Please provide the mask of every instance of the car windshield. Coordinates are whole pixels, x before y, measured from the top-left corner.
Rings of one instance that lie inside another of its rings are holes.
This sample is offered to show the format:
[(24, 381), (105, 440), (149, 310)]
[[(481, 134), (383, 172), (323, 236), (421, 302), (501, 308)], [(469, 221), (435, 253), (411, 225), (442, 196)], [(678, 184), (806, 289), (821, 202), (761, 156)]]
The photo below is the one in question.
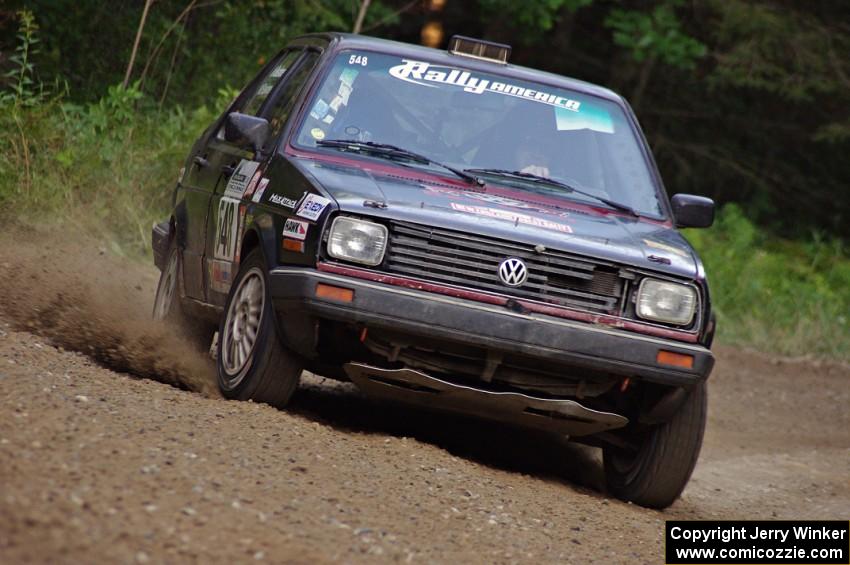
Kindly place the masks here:
[[(459, 169), (496, 169), (522, 172), (554, 179), (577, 189), (629, 206), (639, 213), (657, 217), (662, 215), (658, 194), (638, 140), (623, 109), (615, 103), (586, 94), (498, 75), (372, 52), (344, 51), (336, 57), (295, 136), (298, 147), (316, 147), (321, 140), (347, 140), (391, 144)], [(519, 185), (527, 189), (590, 202), (590, 198), (562, 187), (531, 182), (518, 177), (478, 171), (488, 181)]]

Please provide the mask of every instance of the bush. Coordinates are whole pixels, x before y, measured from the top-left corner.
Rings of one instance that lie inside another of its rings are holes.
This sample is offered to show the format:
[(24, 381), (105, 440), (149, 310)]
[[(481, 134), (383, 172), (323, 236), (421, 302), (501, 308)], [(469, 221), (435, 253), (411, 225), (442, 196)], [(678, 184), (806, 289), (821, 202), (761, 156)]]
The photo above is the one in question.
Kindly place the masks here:
[(117, 248), (138, 253), (148, 249), (150, 223), (166, 214), (177, 173), (192, 142), (214, 116), (206, 106), (187, 113), (178, 107), (161, 112), (134, 87), (109, 87), (108, 94), (95, 104), (77, 105), (64, 102), (61, 97), (55, 97), (33, 106), (0, 104), (0, 201), (3, 210), (45, 219), (51, 216), (84, 226), (110, 238)]
[(850, 358), (850, 259), (840, 241), (828, 241), (816, 235), (806, 242), (782, 240), (760, 230), (749, 221), (738, 206), (729, 203), (721, 211), (714, 229), (701, 231), (691, 230), (686, 235), (698, 250), (705, 263), (712, 291), (712, 298), (718, 317), (718, 339), (726, 344), (747, 345), (766, 351), (774, 351), (790, 355), (811, 355)]

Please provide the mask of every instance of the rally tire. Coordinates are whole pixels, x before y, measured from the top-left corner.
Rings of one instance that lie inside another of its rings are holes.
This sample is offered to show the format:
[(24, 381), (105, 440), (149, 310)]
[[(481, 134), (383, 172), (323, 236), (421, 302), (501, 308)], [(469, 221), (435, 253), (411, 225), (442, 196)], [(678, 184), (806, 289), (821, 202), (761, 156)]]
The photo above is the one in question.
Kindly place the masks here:
[(158, 282), (152, 313), (153, 319), (168, 324), (186, 338), (189, 344), (196, 348), (200, 352), (206, 352), (209, 348), (214, 329), (209, 323), (190, 317), (183, 309), (180, 296), (180, 282), (182, 278), (182, 262), (181, 255), (174, 239), (169, 245), (166, 261)]
[(665, 508), (674, 502), (684, 489), (696, 464), (702, 444), (707, 414), (707, 393), (704, 381), (691, 390), (684, 403), (668, 422), (654, 426), (644, 432), (641, 444), (636, 454), (626, 455), (615, 448), (605, 448), (604, 453), (604, 468), (608, 490), (618, 498), (651, 508)]
[(187, 315), (182, 308), (180, 297), (180, 280), (182, 280), (182, 264), (181, 255), (177, 246), (176, 240), (172, 238), (168, 249), (166, 261), (158, 282), (152, 312), (152, 316), (154, 320), (168, 323), (189, 335), (195, 335), (199, 327), (199, 323)]
[(248, 254), (243, 261), (230, 290), (220, 324), (217, 348), (217, 378), (220, 391), (227, 399), (248, 400), (265, 403), (280, 408), (286, 405), (297, 387), (302, 370), (302, 365), (299, 359), (283, 347), (278, 335), (270, 296), (267, 271), (261, 251), (257, 249)]
[(181, 272), (181, 263), (178, 250), (173, 238), (169, 245), (166, 261), (158, 281), (152, 313), (153, 319), (159, 321), (181, 321), (182, 315), (179, 298), (179, 279)]

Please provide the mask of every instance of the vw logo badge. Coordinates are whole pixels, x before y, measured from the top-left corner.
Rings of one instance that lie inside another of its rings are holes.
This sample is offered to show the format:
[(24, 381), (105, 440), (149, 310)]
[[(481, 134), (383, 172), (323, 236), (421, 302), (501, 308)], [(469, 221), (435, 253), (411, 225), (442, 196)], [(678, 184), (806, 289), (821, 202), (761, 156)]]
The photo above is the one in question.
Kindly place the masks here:
[(528, 275), (528, 270), (525, 263), (521, 259), (515, 258), (509, 258), (502, 261), (499, 266), (499, 276), (502, 282), (507, 286), (516, 287), (520, 286), (526, 282)]

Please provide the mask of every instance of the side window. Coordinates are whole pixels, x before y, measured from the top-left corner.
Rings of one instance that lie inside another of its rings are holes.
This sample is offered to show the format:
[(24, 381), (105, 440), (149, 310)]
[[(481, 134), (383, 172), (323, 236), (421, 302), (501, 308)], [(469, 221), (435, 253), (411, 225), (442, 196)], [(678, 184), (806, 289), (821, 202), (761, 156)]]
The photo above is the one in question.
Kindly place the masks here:
[(301, 51), (290, 51), (281, 58), (280, 60), (263, 79), (242, 109), (242, 113), (252, 115), (256, 115), (279, 80), (290, 68), (295, 62), (301, 54)]
[(302, 61), (294, 70), (268, 104), (263, 110), (263, 115), (269, 120), (272, 132), (270, 139), (275, 139), (282, 129), (303, 86), (309, 77), (319, 57), (317, 52), (307, 52)]

